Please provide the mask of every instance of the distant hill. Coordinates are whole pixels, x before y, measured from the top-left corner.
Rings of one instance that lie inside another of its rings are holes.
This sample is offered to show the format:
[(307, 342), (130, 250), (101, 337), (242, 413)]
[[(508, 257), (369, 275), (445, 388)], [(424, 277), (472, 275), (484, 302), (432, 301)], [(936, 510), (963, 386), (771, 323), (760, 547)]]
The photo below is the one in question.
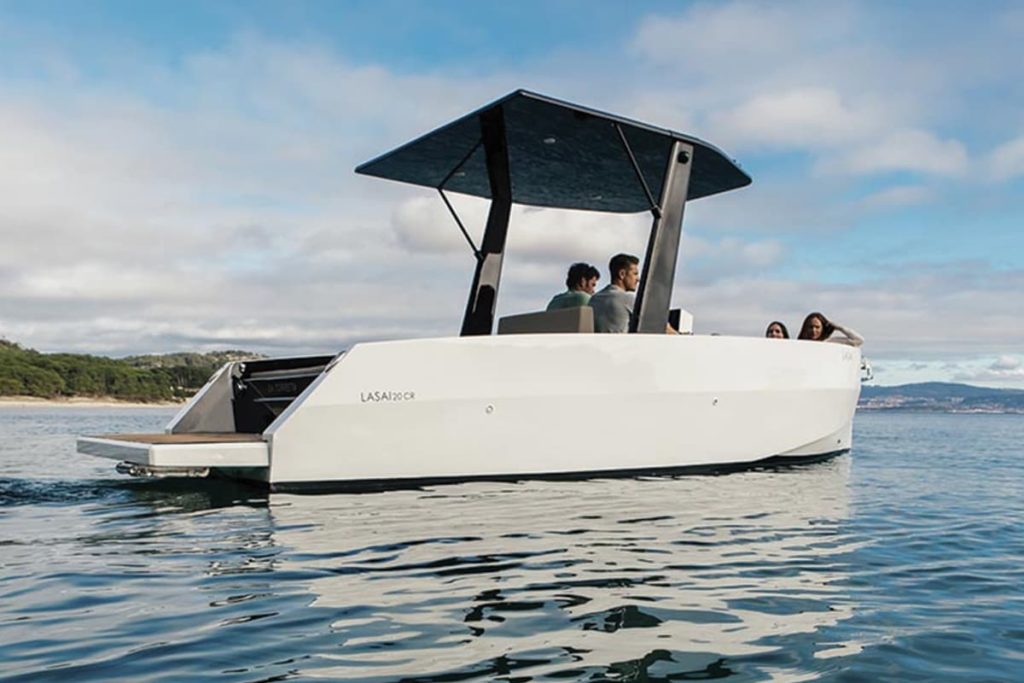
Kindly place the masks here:
[(205, 353), (181, 353), (140, 356), (118, 359), (82, 354), (44, 354), (0, 338), (0, 396), (29, 396), (43, 398), (65, 398), (78, 397), (111, 398), (130, 401), (156, 401), (179, 400), (193, 395), (218, 368), (228, 361), (264, 357), (258, 354), (241, 351), (229, 351)]
[(134, 367), (145, 368), (194, 367), (209, 367), (212, 363), (218, 367), (228, 362), (266, 357), (259, 354), (240, 350), (228, 350), (204, 353), (184, 352), (165, 354), (131, 356), (121, 359)]
[(929, 382), (894, 386), (883, 386), (863, 385), (858, 408), (868, 410), (889, 410), (949, 412), (1000, 413), (1024, 413), (1024, 390), (988, 388), (956, 383)]

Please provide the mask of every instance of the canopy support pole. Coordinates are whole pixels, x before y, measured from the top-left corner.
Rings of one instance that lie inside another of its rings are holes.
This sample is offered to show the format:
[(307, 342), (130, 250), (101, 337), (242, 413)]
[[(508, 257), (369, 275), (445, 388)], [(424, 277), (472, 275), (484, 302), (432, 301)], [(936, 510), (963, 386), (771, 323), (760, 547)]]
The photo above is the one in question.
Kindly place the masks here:
[(630, 332), (651, 333), (664, 333), (667, 324), (682, 231), (682, 223), (692, 164), (693, 146), (677, 139), (672, 145), (661, 194), (661, 204), (653, 222), (645, 256), (644, 269), (640, 281), (633, 313), (630, 323)]
[(488, 335), (492, 333), (497, 295), (499, 287), (512, 201), (509, 159), (503, 110), (500, 105), (480, 113), (480, 123), (490, 187), (491, 203), (485, 230), (479, 251), (470, 294), (462, 325), (461, 336)]

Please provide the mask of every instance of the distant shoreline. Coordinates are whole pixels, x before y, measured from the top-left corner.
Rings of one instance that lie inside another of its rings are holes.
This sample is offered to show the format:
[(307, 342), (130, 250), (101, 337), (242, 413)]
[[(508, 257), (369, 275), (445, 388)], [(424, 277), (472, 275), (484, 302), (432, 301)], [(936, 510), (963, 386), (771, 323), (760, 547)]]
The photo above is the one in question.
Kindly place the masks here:
[(934, 408), (915, 406), (898, 406), (882, 407), (867, 405), (859, 405), (856, 412), (873, 413), (903, 413), (926, 414), (961, 415), (1024, 415), (1024, 410), (1015, 408), (997, 409), (967, 409), (945, 408)]
[(50, 407), (108, 408), (158, 408), (181, 407), (186, 402), (162, 401), (150, 402), (124, 401), (109, 397), (73, 397), (57, 399), (51, 399), (28, 396), (0, 396), (0, 410), (5, 408)]

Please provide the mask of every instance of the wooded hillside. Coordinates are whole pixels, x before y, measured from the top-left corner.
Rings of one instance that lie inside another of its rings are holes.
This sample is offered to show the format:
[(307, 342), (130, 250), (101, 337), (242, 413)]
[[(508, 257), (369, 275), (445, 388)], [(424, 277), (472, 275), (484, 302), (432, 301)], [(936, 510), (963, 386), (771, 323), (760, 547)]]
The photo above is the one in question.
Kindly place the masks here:
[(202, 387), (216, 369), (228, 361), (260, 356), (242, 351), (232, 351), (205, 353), (181, 353), (116, 359), (82, 354), (44, 354), (0, 338), (0, 396), (30, 396), (44, 398), (79, 397), (106, 397), (132, 401), (160, 401), (186, 398)]

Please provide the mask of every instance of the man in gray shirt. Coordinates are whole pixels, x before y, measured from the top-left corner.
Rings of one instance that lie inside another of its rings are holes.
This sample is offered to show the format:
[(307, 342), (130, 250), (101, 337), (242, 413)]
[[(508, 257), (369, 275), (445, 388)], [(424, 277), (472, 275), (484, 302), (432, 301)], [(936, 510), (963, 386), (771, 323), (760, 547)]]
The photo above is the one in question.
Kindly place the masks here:
[(635, 294), (639, 280), (638, 257), (627, 254), (618, 254), (610, 260), (609, 268), (611, 283), (591, 297), (589, 303), (593, 310), (595, 333), (625, 333), (629, 331), (629, 322), (633, 311)]

